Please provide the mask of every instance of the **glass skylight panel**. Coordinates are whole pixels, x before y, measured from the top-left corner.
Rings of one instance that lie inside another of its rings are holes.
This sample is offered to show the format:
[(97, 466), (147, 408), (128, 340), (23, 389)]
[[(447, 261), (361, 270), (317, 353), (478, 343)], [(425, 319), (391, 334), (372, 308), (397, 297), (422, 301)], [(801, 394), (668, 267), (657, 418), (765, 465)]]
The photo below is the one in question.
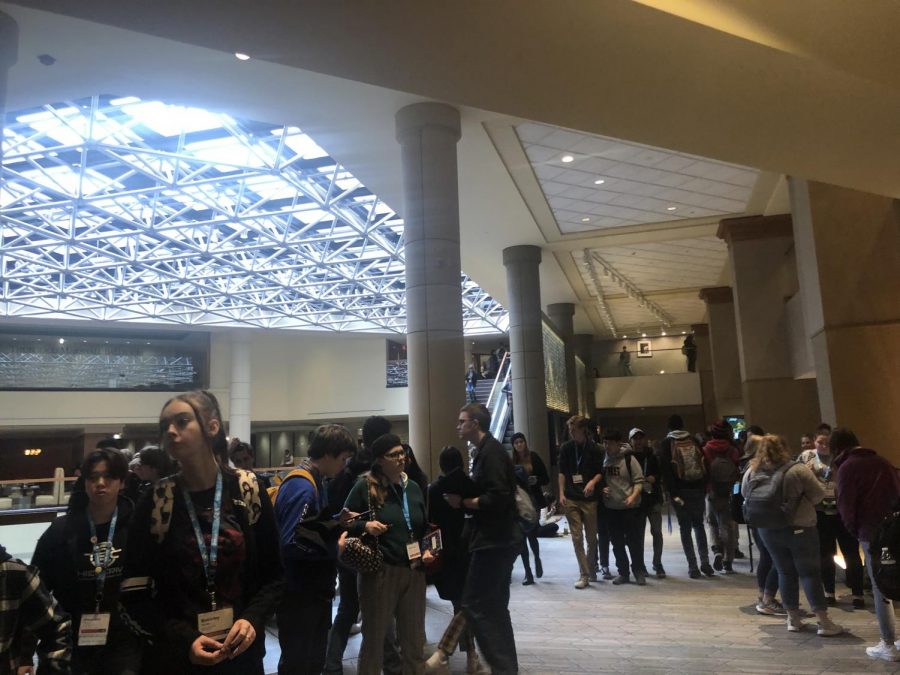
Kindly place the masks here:
[[(213, 112), (129, 98), (94, 97), (10, 114), (3, 136), (5, 153), (0, 195), (0, 254), (7, 262), (0, 270), (0, 315), (179, 323), (334, 330), (404, 330), (405, 312), (402, 219), (297, 127), (271, 128)], [(505, 311), (465, 275), (461, 278), (466, 332), (495, 332), (504, 328)]]

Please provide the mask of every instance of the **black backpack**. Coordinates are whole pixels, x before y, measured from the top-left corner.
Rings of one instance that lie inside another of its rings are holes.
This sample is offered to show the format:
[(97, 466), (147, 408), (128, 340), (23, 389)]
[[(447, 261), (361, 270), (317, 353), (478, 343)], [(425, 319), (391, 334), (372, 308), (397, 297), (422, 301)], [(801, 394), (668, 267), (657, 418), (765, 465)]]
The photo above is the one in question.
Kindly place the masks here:
[(710, 463), (709, 470), (710, 488), (713, 497), (728, 499), (733, 492), (735, 484), (739, 482), (741, 477), (738, 467), (730, 458), (720, 455), (716, 455)]
[(747, 495), (743, 504), (743, 511), (745, 522), (756, 528), (776, 529), (788, 527), (796, 509), (796, 504), (787, 503), (784, 496), (783, 481), (788, 470), (798, 462), (790, 461), (775, 470), (758, 469), (751, 474), (748, 480), (748, 488)]
[(878, 588), (885, 597), (894, 600), (900, 600), (900, 504), (897, 504), (889, 515), (885, 517), (872, 538), (870, 545), (870, 553), (874, 580)]

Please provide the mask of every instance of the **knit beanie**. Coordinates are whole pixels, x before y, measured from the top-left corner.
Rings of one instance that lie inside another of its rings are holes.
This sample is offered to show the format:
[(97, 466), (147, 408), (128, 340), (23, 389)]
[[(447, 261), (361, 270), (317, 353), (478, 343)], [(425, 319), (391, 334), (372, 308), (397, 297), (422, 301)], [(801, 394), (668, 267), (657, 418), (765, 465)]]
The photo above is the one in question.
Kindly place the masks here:
[(711, 426), (710, 431), (712, 438), (716, 439), (731, 440), (733, 437), (733, 431), (731, 425), (723, 419), (720, 419)]

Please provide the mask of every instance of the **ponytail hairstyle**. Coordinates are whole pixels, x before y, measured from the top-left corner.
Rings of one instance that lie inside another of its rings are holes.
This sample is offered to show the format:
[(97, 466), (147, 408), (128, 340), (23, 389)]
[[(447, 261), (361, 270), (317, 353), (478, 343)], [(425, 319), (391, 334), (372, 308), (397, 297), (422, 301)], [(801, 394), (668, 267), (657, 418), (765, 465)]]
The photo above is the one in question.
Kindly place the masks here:
[[(176, 396), (166, 402), (163, 407), (162, 411), (171, 403), (176, 400), (184, 402), (190, 406), (201, 429), (207, 446), (213, 454), (218, 464), (224, 469), (229, 469), (228, 443), (225, 432), (223, 420), (218, 400), (209, 390), (193, 390)], [(216, 419), (219, 423), (219, 430), (214, 437), (210, 437), (208, 433), (209, 423)], [(160, 433), (164, 440), (165, 429), (161, 429)]]

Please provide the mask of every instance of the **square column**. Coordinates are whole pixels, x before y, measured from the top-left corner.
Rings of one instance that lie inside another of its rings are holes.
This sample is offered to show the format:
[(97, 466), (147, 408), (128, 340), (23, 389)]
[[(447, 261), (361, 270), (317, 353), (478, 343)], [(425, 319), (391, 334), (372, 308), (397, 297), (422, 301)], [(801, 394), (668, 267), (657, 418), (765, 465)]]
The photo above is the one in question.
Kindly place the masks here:
[(463, 333), (458, 185), (456, 145), (461, 135), (459, 111), (440, 103), (419, 103), (403, 108), (396, 113), (396, 136), (401, 147), (406, 278), (409, 418), (409, 441), (423, 470), (432, 477), (439, 473), (438, 458), (443, 446), (458, 443), (455, 427), (458, 409), (465, 403), (465, 359)]
[(708, 329), (708, 341), (715, 396), (715, 408), (718, 416), (731, 415), (744, 415), (745, 411), (743, 398), (737, 330), (732, 289), (728, 286), (702, 288), (698, 296), (707, 304)]
[(819, 407), (815, 379), (796, 380), (793, 376), (787, 327), (786, 299), (796, 285), (793, 257), (792, 223), (789, 215), (727, 219), (720, 222), (718, 236), (727, 241), (734, 282), (734, 292), (743, 397), (748, 423), (761, 425), (767, 432), (784, 435), (793, 449), (797, 449), (800, 436), (819, 423)]
[(713, 360), (710, 347), (710, 330), (708, 324), (695, 324), (691, 326), (697, 351), (696, 368), (700, 381), (704, 421), (708, 424), (719, 418), (716, 397), (713, 368)]
[(825, 184), (791, 178), (789, 182), (800, 287), (802, 294), (806, 332), (810, 340), (817, 379), (822, 420), (853, 429), (864, 445), (875, 448), (895, 463), (900, 462), (900, 447), (885, 440), (900, 438), (900, 354), (900, 203), (894, 199)]

